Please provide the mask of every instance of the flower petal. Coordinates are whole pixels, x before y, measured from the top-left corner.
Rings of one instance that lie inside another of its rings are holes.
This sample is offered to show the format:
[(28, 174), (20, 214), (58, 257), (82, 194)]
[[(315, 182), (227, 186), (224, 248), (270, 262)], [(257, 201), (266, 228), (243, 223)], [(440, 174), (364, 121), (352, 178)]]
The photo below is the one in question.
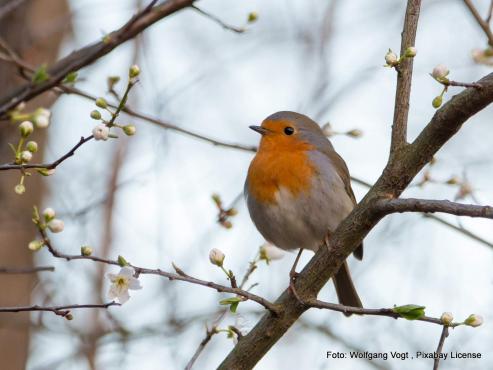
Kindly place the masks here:
[(128, 285), (128, 289), (135, 290), (143, 289), (142, 288), (140, 281), (136, 278), (133, 277), (129, 279)]
[(132, 267), (128, 266), (123, 266), (125, 267), (122, 267), (119, 273), (119, 275), (122, 275), (126, 277), (132, 277), (134, 275), (135, 271)]
[(118, 297), (119, 302), (122, 304), (126, 303), (129, 300), (130, 296), (128, 292), (128, 290), (126, 290), (122, 292), (121, 293)]

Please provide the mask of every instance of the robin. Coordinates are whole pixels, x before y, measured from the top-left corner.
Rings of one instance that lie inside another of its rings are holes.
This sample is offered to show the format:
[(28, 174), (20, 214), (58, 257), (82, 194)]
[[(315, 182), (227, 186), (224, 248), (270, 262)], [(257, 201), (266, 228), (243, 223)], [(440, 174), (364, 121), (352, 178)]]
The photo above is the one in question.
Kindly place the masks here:
[[(337, 153), (317, 123), (305, 115), (288, 111), (281, 111), (271, 115), (264, 120), (260, 126), (249, 127), (262, 135), (257, 153), (250, 164), (244, 190), (246, 200), (250, 215), (255, 225), (264, 238), (269, 242), (284, 250), (300, 249), (291, 273), (290, 288), (298, 299), (293, 282), (296, 276), (295, 268), (302, 251), (308, 249), (316, 252), (326, 239), (352, 210), (356, 202), (351, 186), (349, 172), (345, 162)], [(333, 279), (339, 302), (344, 305), (356, 307), (363, 307), (357, 293), (345, 261)], [(363, 248), (361, 244), (353, 254), (360, 261), (363, 256)]]

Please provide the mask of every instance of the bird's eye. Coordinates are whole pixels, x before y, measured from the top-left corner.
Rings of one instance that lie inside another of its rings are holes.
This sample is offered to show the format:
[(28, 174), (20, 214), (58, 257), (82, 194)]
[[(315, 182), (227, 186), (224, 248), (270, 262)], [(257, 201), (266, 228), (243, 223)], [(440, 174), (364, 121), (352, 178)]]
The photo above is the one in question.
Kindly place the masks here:
[(293, 127), (287, 126), (289, 127), (285, 127), (284, 129), (284, 133), (287, 135), (292, 135), (294, 132), (295, 131)]

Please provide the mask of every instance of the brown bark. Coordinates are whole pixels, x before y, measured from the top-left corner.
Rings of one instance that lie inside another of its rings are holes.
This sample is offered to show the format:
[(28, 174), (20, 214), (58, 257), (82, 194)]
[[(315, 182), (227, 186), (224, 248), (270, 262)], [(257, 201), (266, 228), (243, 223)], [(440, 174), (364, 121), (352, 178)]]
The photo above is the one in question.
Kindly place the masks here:
[[(68, 7), (65, 0), (24, 2), (0, 21), (0, 36), (24, 58), (35, 65), (55, 60), (63, 35), (67, 30)], [(32, 266), (32, 254), (27, 248), (27, 244), (34, 236), (34, 231), (31, 226), (30, 217), (33, 204), (39, 204), (42, 196), (42, 181), (39, 176), (33, 176), (27, 179), (27, 192), (21, 196), (14, 193), (13, 189), (20, 177), (19, 171), (5, 171), (0, 182), (0, 265), (4, 267), (15, 267), (24, 268)], [(2, 368), (15, 370), (25, 368), (29, 346), (29, 312), (24, 313), (5, 313), (0, 316), (0, 357), (2, 361)], [(29, 305), (30, 296), (37, 280), (35, 274), (1, 274), (0, 279), (0, 306), (14, 306)], [(19, 139), (16, 124), (0, 129), (0, 157), (4, 163), (12, 160), (12, 153), (7, 143), (15, 143)], [(18, 76), (16, 68), (4, 61), (0, 61), (0, 86), (3, 91), (8, 91), (21, 84), (23, 80)], [(33, 137), (43, 148), (44, 132), (40, 130)], [(30, 107), (35, 107), (39, 104), (47, 105), (51, 103), (45, 98), (34, 102)], [(0, 7), (8, 4), (9, 0), (0, 0)], [(1, 125), (10, 125), (4, 121)]]

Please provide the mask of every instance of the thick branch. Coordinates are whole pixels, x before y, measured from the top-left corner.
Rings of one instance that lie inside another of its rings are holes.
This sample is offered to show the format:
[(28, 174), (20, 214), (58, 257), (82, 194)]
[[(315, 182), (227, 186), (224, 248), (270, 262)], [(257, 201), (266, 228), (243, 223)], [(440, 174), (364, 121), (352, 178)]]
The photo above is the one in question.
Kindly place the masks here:
[[(140, 13), (135, 16), (119, 29), (112, 32), (101, 41), (87, 46), (72, 53), (59, 61), (48, 70), (49, 76), (48, 80), (38, 84), (31, 82), (24, 85), (6, 96), (0, 98), (0, 116), (4, 116), (6, 112), (13, 108), (23, 101), (27, 101), (59, 84), (70, 72), (76, 71), (92, 63), (101, 57), (107, 54), (124, 42), (134, 37), (156, 22), (180, 10), (193, 4), (195, 0), (168, 0), (161, 5), (155, 7), (149, 6)], [(157, 0), (153, 0), (150, 5), (154, 4)]]
[(483, 206), (468, 204), (464, 204), (453, 202), (446, 200), (433, 200), (408, 198), (406, 199), (383, 199), (378, 201), (375, 205), (375, 207), (386, 214), (409, 212), (414, 212), (433, 213), (438, 212), (451, 214), (459, 216), (463, 216), (487, 218), (493, 219), (493, 207), (489, 206)]
[(0, 273), (9, 274), (26, 274), (40, 272), (44, 271), (48, 271), (52, 272), (55, 271), (55, 267), (51, 266), (34, 266), (36, 267), (18, 268), (4, 267), (0, 267)]
[[(413, 64), (413, 58), (403, 58), (396, 69), (398, 74), (397, 81), (393, 121), (392, 130), (390, 156), (394, 156), (394, 152), (398, 150), (406, 144), (407, 136), (407, 127), (412, 76)], [(408, 0), (401, 40), (401, 48), (400, 55), (403, 56), (407, 48), (415, 46), (417, 27), (421, 4), (421, 0)]]
[[(457, 132), (466, 120), (493, 102), (493, 73), (480, 80), (483, 89), (468, 88), (456, 96), (437, 111), (431, 121), (412, 144), (396, 154), (396, 158), (387, 165), (379, 179), (364, 198), (338, 227), (329, 240), (330, 248), (320, 248), (300, 274), (296, 280), (296, 292), (305, 300), (314, 299), (319, 291), (335, 273), (346, 258), (356, 249), (363, 239), (383, 216), (373, 205), (379, 200), (390, 196), (397, 198), (417, 174), (440, 148)], [(251, 369), (263, 356), (284, 334), (308, 308), (302, 305), (286, 290), (274, 303), (283, 307), (284, 311), (280, 317), (265, 315), (253, 329), (236, 345), (218, 369)]]

